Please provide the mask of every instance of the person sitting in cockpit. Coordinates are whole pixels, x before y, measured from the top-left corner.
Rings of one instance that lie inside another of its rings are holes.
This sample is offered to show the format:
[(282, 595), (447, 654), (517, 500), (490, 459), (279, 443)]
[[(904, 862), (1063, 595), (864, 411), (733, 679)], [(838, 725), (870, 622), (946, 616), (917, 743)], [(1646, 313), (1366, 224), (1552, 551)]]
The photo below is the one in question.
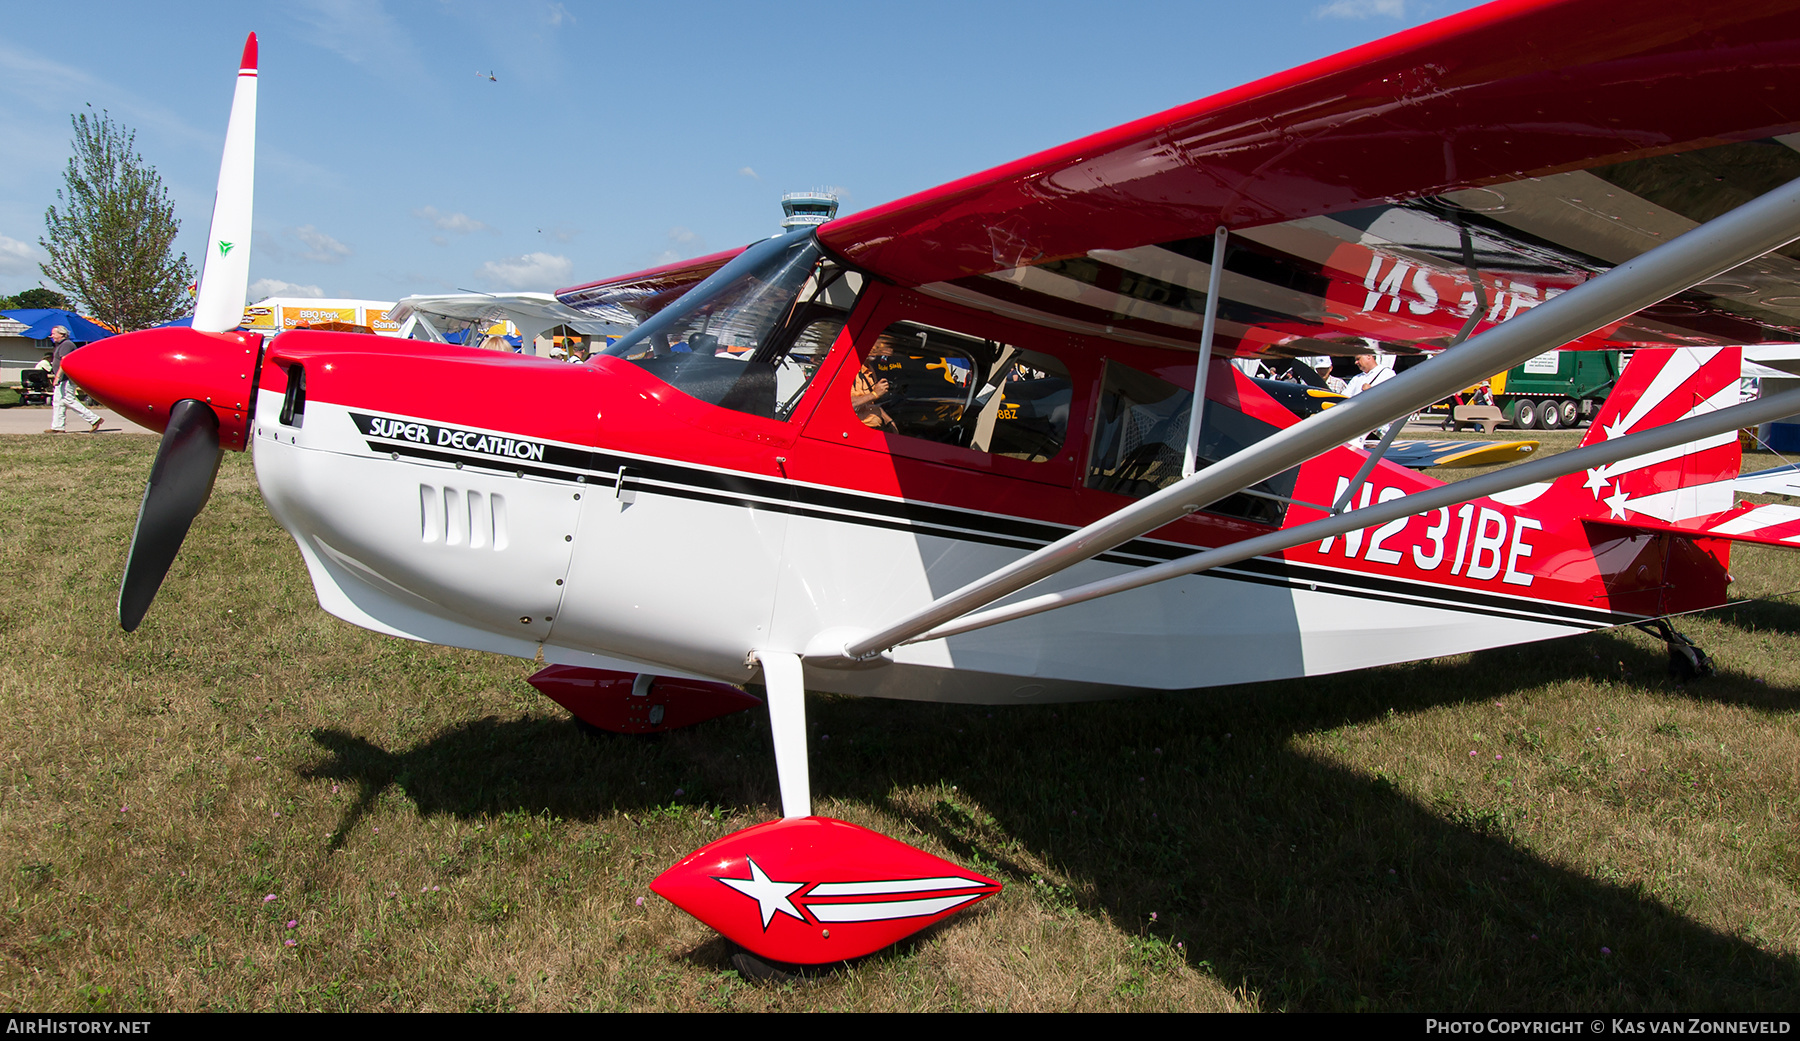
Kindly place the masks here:
[(851, 406), (864, 426), (893, 433), (898, 429), (892, 419), (878, 403), (887, 397), (891, 390), (889, 380), (878, 376), (873, 367), (876, 358), (891, 356), (893, 348), (883, 340), (879, 340), (871, 347), (868, 358), (864, 360), (853, 384), (851, 396)]

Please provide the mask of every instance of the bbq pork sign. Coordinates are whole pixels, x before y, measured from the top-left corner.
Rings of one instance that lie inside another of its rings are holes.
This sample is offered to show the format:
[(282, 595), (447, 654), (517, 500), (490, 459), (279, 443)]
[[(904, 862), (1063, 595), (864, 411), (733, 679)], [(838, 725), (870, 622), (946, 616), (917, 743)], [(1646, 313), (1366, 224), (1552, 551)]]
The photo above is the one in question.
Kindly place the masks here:
[(371, 440), (370, 447), (377, 448), (375, 441), (407, 443), (438, 448), (445, 448), (510, 459), (543, 462), (547, 446), (542, 443), (460, 428), (440, 426), (433, 424), (352, 413), (352, 417), (359, 430)]

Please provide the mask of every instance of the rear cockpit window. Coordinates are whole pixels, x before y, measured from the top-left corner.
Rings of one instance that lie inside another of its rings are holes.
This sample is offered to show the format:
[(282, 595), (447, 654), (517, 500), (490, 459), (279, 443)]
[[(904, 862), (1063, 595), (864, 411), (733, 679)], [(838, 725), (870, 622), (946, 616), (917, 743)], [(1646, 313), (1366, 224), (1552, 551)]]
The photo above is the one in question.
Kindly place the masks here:
[[(1194, 393), (1122, 364), (1107, 362), (1086, 486), (1139, 499), (1181, 480)], [(1206, 401), (1197, 462), (1201, 469), (1275, 433), (1277, 428), (1218, 401)], [(1275, 527), (1281, 524), (1298, 475), (1295, 468), (1207, 507), (1206, 511)]]
[(1049, 461), (1066, 440), (1072, 386), (1065, 365), (1050, 355), (915, 322), (897, 322), (885, 329), (873, 345), (852, 385), (851, 404), (862, 424), (883, 431), (1028, 461)]

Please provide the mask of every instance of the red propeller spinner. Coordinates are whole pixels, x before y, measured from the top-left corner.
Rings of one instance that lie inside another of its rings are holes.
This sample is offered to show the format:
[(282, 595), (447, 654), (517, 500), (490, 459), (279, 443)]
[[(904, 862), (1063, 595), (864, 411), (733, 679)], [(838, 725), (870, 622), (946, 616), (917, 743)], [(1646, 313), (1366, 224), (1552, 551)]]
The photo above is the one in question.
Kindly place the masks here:
[(100, 401), (134, 423), (164, 432), (175, 403), (189, 398), (209, 405), (218, 418), (220, 447), (242, 451), (246, 446), (249, 417), (252, 413), (258, 361), (263, 339), (260, 334), (237, 332), (203, 332), (178, 326), (141, 331), (99, 340), (69, 355), (63, 364), (72, 379)]

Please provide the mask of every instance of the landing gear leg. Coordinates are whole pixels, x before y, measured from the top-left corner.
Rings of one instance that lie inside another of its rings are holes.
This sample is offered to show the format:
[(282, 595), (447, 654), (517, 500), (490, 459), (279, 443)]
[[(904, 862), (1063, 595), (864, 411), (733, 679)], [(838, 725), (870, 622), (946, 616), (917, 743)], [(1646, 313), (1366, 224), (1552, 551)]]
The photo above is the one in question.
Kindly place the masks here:
[(784, 818), (790, 819), (810, 816), (810, 780), (805, 725), (804, 680), (799, 655), (782, 652), (760, 652), (758, 657), (763, 669)]
[(1713, 675), (1715, 670), (1707, 654), (1702, 649), (1674, 630), (1667, 619), (1656, 619), (1649, 622), (1637, 623), (1637, 628), (1664, 641), (1668, 649), (1670, 674), (1679, 681), (1687, 681)]

